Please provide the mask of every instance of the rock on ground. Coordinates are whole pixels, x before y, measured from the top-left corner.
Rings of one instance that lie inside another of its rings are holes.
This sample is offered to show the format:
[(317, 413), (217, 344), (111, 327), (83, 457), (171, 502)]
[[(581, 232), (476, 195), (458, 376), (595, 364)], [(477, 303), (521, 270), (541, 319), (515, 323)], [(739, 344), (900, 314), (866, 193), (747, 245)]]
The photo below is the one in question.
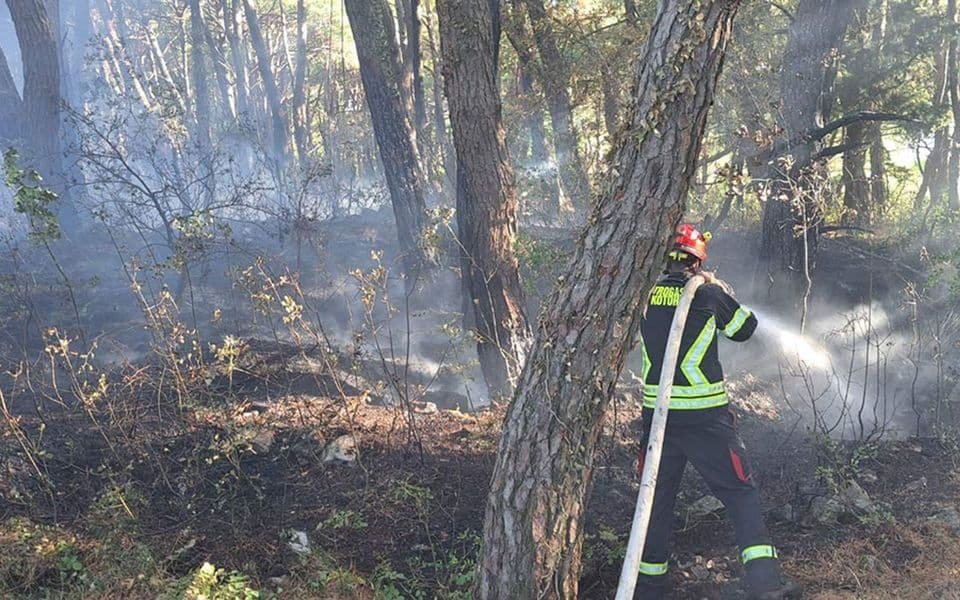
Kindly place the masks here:
[(338, 462), (349, 464), (354, 464), (358, 459), (359, 452), (357, 442), (354, 436), (349, 434), (344, 434), (331, 441), (325, 448), (323, 458), (323, 463)]

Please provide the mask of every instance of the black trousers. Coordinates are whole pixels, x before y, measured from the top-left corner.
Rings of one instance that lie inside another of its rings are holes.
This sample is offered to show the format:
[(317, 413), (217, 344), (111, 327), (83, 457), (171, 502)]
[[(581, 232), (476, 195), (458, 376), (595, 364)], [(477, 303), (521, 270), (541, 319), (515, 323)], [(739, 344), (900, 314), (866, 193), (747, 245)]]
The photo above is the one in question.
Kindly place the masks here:
[[(684, 470), (688, 460), (704, 479), (711, 491), (723, 504), (734, 526), (736, 541), (740, 548), (746, 574), (747, 587), (753, 594), (777, 589), (780, 585), (780, 572), (775, 550), (771, 544), (763, 521), (758, 491), (745, 455), (745, 448), (736, 430), (734, 413), (728, 405), (709, 409), (689, 411), (670, 411), (668, 419), (651, 516), (635, 599), (661, 599), (668, 591), (668, 554), (673, 525), (673, 510)], [(644, 432), (643, 447), (645, 453), (653, 411), (645, 410), (643, 417)], [(641, 453), (641, 473), (644, 457)]]

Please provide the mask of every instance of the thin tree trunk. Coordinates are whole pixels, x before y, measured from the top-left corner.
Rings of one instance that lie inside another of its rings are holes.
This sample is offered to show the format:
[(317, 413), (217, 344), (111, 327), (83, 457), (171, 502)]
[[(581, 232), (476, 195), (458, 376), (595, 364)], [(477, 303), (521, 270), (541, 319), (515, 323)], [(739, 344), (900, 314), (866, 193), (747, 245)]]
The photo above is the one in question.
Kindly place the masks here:
[(438, 155), (439, 163), (443, 165), (444, 174), (443, 185), (444, 189), (454, 186), (456, 166), (447, 131), (441, 80), (442, 61), (435, 38), (433, 25), (430, 18), (430, 11), (424, 11), (424, 21), (432, 65), (433, 83), (432, 87), (433, 103), (433, 134), (432, 149)]
[(74, 0), (74, 41), (71, 56), (72, 72), (77, 76), (81, 76), (87, 71), (87, 53), (92, 34), (92, 26), (90, 14), (91, 11), (90, 0)]
[(4, 148), (15, 145), (19, 142), (23, 108), (21, 98), (12, 75), (5, 54), (0, 47), (0, 141)]
[(529, 14), (539, 55), (542, 62), (541, 79), (553, 128), (555, 154), (560, 175), (566, 194), (576, 208), (588, 207), (590, 199), (590, 185), (580, 155), (578, 134), (574, 123), (572, 103), (569, 92), (571, 81), (570, 70), (566, 60), (561, 54), (557, 39), (543, 0), (524, 0)]
[(401, 0), (406, 3), (405, 11), (407, 38), (404, 48), (404, 62), (410, 68), (413, 103), (413, 125), (417, 136), (418, 148), (423, 158), (428, 151), (427, 144), (428, 139), (424, 134), (427, 123), (426, 107), (423, 87), (422, 66), (421, 35), (422, 25), (420, 13), (420, 0)]
[(270, 113), (272, 126), (272, 158), (278, 163), (280, 171), (286, 162), (287, 134), (287, 123), (271, 60), (271, 54), (268, 49), (266, 41), (262, 33), (258, 16), (249, 0), (242, 0), (243, 8), (249, 34), (257, 59), (257, 65)]
[(420, 270), (430, 261), (422, 244), (422, 233), (425, 219), (424, 178), (416, 143), (402, 89), (402, 68), (392, 14), (386, 0), (346, 0), (345, 6), (356, 44), (362, 82), (385, 175), (391, 196), (408, 285), (413, 285)]
[(530, 337), (514, 248), (517, 226), (517, 201), (512, 169), (509, 162), (501, 114), (500, 92), (496, 59), (499, 42), (499, 7), (488, 0), (439, 0), (438, 5), (441, 45), (445, 64), (444, 78), (457, 157), (457, 219), (461, 258), (461, 273), (468, 306), (473, 306), (473, 322), (477, 335), (480, 364), (491, 398), (504, 398), (511, 395), (522, 368)]
[(310, 159), (309, 154), (307, 115), (306, 88), (307, 50), (307, 16), (305, 0), (297, 0), (297, 25), (296, 64), (294, 77), (293, 94), (294, 135), (301, 172), (305, 175), (309, 172)]
[[(148, 86), (141, 79), (142, 75), (141, 71), (133, 61), (127, 47), (127, 38), (123, 14), (115, 9), (113, 0), (104, 0), (104, 23), (108, 40), (108, 46), (111, 50), (113, 60), (117, 71), (123, 75), (124, 80), (132, 86), (144, 107), (149, 111), (153, 110), (155, 103)], [(122, 9), (122, 4), (118, 7)]]
[(881, 125), (876, 123), (871, 129), (871, 139), (869, 151), (870, 165), (870, 194), (872, 206), (876, 214), (880, 215), (886, 210), (888, 199), (886, 176), (886, 159), (887, 155), (883, 140)]
[(219, 40), (215, 38), (207, 22), (202, 19), (202, 12), (201, 19), (203, 36), (209, 50), (211, 62), (218, 87), (222, 105), (222, 114), (233, 120), (237, 119), (236, 106), (231, 101), (230, 87), (227, 78), (227, 74), (229, 70), (228, 62), (224, 48), (222, 38)]
[(947, 85), (953, 121), (952, 141), (947, 165), (945, 182), (947, 196), (951, 210), (960, 212), (960, 166), (960, 76), (957, 71), (960, 67), (960, 57), (958, 57), (957, 24), (957, 0), (947, 0), (947, 22), (954, 33), (949, 38), (947, 58)]
[(181, 91), (179, 86), (173, 77), (162, 50), (156, 37), (152, 32), (148, 25), (144, 30), (148, 45), (159, 72), (181, 111), (186, 112), (187, 108), (186, 101)]
[(224, 25), (229, 44), (234, 77), (234, 86), (238, 117), (242, 123), (248, 115), (249, 109), (247, 94), (248, 77), (247, 77), (246, 54), (242, 46), (243, 22), (241, 8), (241, 0), (223, 0), (224, 15), (225, 21)]
[(584, 510), (593, 470), (594, 452), (607, 406), (636, 333), (644, 302), (661, 269), (669, 236), (684, 214), (686, 197), (696, 166), (706, 121), (738, 1), (703, 3), (693, 0), (665, 0), (660, 3), (642, 59), (638, 61), (625, 120), (625, 134), (619, 138), (603, 188), (566, 273), (545, 306), (533, 347), (505, 421), (487, 503), (479, 574), (475, 597), (483, 599), (576, 598), (581, 564)]
[[(949, 128), (945, 126), (934, 131), (934, 142), (923, 168), (921, 184), (914, 203), (916, 209), (920, 210), (925, 194), (929, 191), (930, 203), (927, 212), (941, 203), (945, 192), (944, 180), (949, 157)], [(949, 96), (947, 68), (949, 59), (949, 43), (944, 39), (940, 53), (935, 57), (932, 98), (931, 102), (934, 108), (943, 109), (949, 100)]]
[(561, 200), (559, 174), (551, 165), (551, 158), (547, 147), (544, 120), (544, 111), (541, 104), (541, 99), (534, 89), (534, 74), (536, 66), (529, 38), (531, 33), (526, 30), (522, 6), (517, 6), (517, 0), (503, 6), (507, 9), (505, 30), (508, 39), (517, 55), (519, 74), (519, 86), (520, 98), (526, 107), (527, 115), (525, 119), (530, 138), (529, 170), (538, 183), (540, 201), (539, 208), (547, 220), (555, 220), (559, 217)]
[(207, 205), (212, 205), (215, 192), (213, 157), (213, 152), (210, 127), (210, 98), (205, 61), (202, 50), (204, 43), (204, 31), (205, 27), (201, 10), (200, 0), (189, 0), (191, 31), (191, 56), (190, 75), (195, 98), (195, 139), (200, 156), (202, 185), (204, 189)]
[(603, 112), (605, 129), (610, 140), (614, 138), (617, 132), (620, 112), (619, 107), (619, 84), (616, 73), (613, 67), (608, 67), (602, 75)]

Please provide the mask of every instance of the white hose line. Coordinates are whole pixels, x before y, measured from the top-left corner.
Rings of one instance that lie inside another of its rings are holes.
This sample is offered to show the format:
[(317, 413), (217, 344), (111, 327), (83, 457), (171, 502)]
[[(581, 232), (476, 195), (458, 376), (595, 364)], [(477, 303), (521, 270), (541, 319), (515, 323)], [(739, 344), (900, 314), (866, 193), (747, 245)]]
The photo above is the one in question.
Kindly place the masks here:
[(656, 402), (650, 430), (639, 492), (632, 525), (615, 600), (632, 600), (637, 581), (650, 519), (660, 462), (672, 388), (683, 330), (695, 292), (705, 281), (703, 276), (697, 275), (690, 278), (685, 285), (673, 318), (664, 354)]

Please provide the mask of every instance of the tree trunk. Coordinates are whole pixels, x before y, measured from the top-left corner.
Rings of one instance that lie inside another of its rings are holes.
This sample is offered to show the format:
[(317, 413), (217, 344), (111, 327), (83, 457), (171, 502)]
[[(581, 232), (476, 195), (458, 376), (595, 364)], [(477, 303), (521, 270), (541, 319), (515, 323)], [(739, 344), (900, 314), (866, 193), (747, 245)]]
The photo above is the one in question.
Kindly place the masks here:
[(245, 18), (251, 41), (256, 55), (258, 70), (264, 89), (271, 116), (272, 128), (272, 157), (278, 164), (281, 170), (286, 161), (287, 135), (287, 120), (284, 112), (271, 61), (271, 54), (262, 33), (258, 16), (249, 0), (242, 0)]
[(479, 577), (475, 596), (482, 599), (535, 598), (577, 598), (581, 558), (584, 509), (593, 469), (593, 457), (605, 411), (636, 333), (645, 300), (660, 271), (669, 236), (684, 214), (686, 197), (697, 163), (708, 110), (712, 100), (738, 1), (703, 3), (694, 0), (662, 0), (631, 88), (632, 101), (625, 115), (625, 134), (619, 138), (605, 183), (567, 271), (544, 309), (533, 347), (506, 418), (486, 508)]
[[(619, 86), (616, 80), (617, 76), (614, 68), (603, 71), (602, 78), (603, 114), (605, 128), (609, 139), (613, 140), (617, 132), (620, 112), (619, 107)], [(619, 53), (615, 53), (615, 57), (619, 59)]]
[(502, 398), (511, 395), (520, 373), (530, 338), (514, 248), (517, 226), (517, 203), (512, 170), (509, 163), (501, 114), (500, 91), (496, 58), (499, 39), (499, 6), (487, 0), (441, 0), (437, 6), (440, 25), (441, 50), (444, 57), (444, 79), (457, 158), (457, 218), (464, 292), (474, 313), (472, 321), (477, 333), (480, 364), (491, 398)]
[(154, 107), (154, 101), (150, 93), (149, 87), (142, 81), (139, 68), (133, 61), (127, 49), (127, 40), (124, 17), (122, 13), (123, 5), (119, 4), (115, 8), (113, 0), (102, 0), (102, 19), (105, 30), (105, 37), (110, 55), (117, 73), (122, 79), (125, 85), (131, 85), (147, 111), (152, 111)]
[(403, 0), (407, 3), (405, 11), (407, 38), (404, 48), (404, 63), (407, 64), (412, 77), (411, 81), (413, 101), (413, 126), (417, 136), (418, 146), (421, 156), (425, 156), (427, 149), (427, 139), (424, 133), (427, 122), (426, 109), (423, 86), (422, 67), (421, 34), (420, 0)]
[(844, 190), (845, 221), (855, 223), (870, 223), (870, 187), (866, 173), (867, 144), (866, 146), (868, 124), (864, 122), (856, 122), (847, 127), (844, 144), (852, 147), (843, 154), (841, 179)]
[(24, 154), (26, 166), (34, 168), (48, 180), (52, 188), (61, 195), (62, 200), (66, 203), (60, 137), (61, 99), (58, 45), (53, 26), (41, 0), (7, 0), (7, 4), (14, 23), (23, 63), (23, 74), (24, 80), (20, 119), (21, 137), (28, 145)]
[(787, 140), (798, 140), (787, 150), (791, 160), (784, 164), (776, 157), (758, 171), (759, 179), (767, 181), (763, 215), (760, 254), (772, 302), (779, 304), (795, 303), (808, 292), (808, 276), (816, 261), (822, 195), (826, 174), (821, 165), (812, 163), (812, 158), (819, 148), (821, 140), (804, 139), (805, 132), (823, 125), (832, 97), (832, 83), (836, 71), (834, 65), (843, 36), (852, 17), (855, 0), (800, 0), (791, 21), (783, 61), (780, 85), (780, 105), (782, 137)]
[(306, 87), (307, 49), (307, 16), (305, 4), (305, 0), (297, 0), (297, 27), (296, 62), (293, 91), (294, 137), (301, 171), (304, 176), (309, 172), (309, 151), (307, 117)]
[(525, 0), (526, 5), (531, 22), (538, 51), (542, 62), (541, 79), (553, 128), (555, 154), (560, 175), (567, 196), (577, 208), (589, 207), (590, 197), (590, 185), (580, 156), (578, 134), (574, 123), (572, 105), (569, 92), (571, 81), (569, 66), (561, 53), (552, 24), (546, 10), (543, 0)]
[(415, 139), (401, 86), (403, 74), (392, 14), (386, 0), (346, 0), (345, 6), (356, 44), (362, 82), (386, 179), (391, 196), (408, 285), (413, 285), (419, 270), (429, 261), (421, 242), (425, 217), (424, 178)]
[(210, 98), (205, 61), (202, 50), (205, 41), (204, 36), (205, 27), (201, 10), (200, 0), (189, 0), (191, 31), (191, 58), (190, 73), (195, 100), (195, 139), (200, 156), (202, 185), (204, 189), (207, 204), (212, 205), (215, 192), (214, 169), (210, 125)]
[[(915, 201), (915, 208), (920, 209), (925, 194), (929, 191), (930, 203), (927, 212), (940, 203), (945, 193), (944, 179), (949, 156), (949, 128), (945, 126), (934, 131), (934, 142), (923, 168), (922, 178), (920, 188)], [(949, 43), (944, 40), (941, 51), (935, 60), (932, 101), (933, 108), (943, 109), (949, 99), (947, 68), (949, 53)]]
[(527, 114), (524, 120), (530, 136), (530, 150), (529, 161), (526, 165), (532, 177), (536, 180), (540, 201), (538, 207), (544, 218), (549, 221), (556, 220), (560, 213), (560, 184), (557, 173), (550, 165), (550, 153), (547, 148), (547, 136), (541, 99), (534, 88), (534, 72), (536, 67), (524, 27), (523, 14), (517, 7), (508, 5), (510, 9), (506, 15), (506, 28), (507, 38), (517, 55), (517, 66), (519, 70), (518, 89), (523, 105), (527, 107)]
[(227, 118), (235, 120), (237, 116), (235, 104), (231, 102), (230, 86), (226, 76), (229, 71), (227, 52), (223, 46), (223, 39), (215, 38), (207, 22), (203, 20), (201, 13), (202, 33), (209, 51), (211, 64), (217, 83), (221, 100), (221, 111)]
[(236, 112), (242, 125), (249, 112), (247, 94), (247, 75), (246, 56), (241, 41), (243, 33), (242, 24), (241, 0), (224, 0), (224, 25), (229, 44), (234, 77), (234, 93), (236, 101)]
[(20, 95), (12, 75), (5, 54), (0, 47), (0, 143), (5, 148), (17, 144), (20, 137), (21, 116), (23, 109)]
[(555, 169), (551, 167), (551, 158), (547, 148), (544, 115), (540, 97), (534, 89), (534, 74), (536, 67), (531, 47), (532, 42), (528, 41), (529, 33), (526, 29), (522, 7), (516, 4), (521, 0), (516, 0), (504, 6), (509, 10), (506, 14), (506, 35), (518, 58), (519, 80), (519, 93), (527, 114), (525, 121), (530, 138), (530, 151), (528, 167), (531, 175), (537, 182), (540, 201), (537, 208), (546, 221), (555, 221), (559, 218), (561, 201), (559, 175)]
[(960, 57), (958, 57), (957, 24), (957, 0), (947, 0), (947, 22), (953, 32), (949, 38), (947, 58), (947, 85), (953, 122), (952, 142), (946, 168), (946, 192), (951, 210), (960, 212), (960, 155), (960, 76), (957, 71), (960, 67)]
[(888, 196), (886, 177), (886, 160), (887, 154), (884, 146), (881, 125), (876, 123), (871, 129), (871, 139), (869, 152), (870, 164), (870, 194), (873, 211), (878, 215), (883, 214), (886, 209)]
[(72, 71), (74, 76), (80, 76), (85, 73), (87, 69), (86, 65), (87, 59), (86, 55), (92, 34), (92, 25), (90, 15), (90, 0), (74, 0), (74, 29), (72, 50), (70, 59), (72, 66)]
[(446, 122), (443, 99), (441, 91), (441, 68), (442, 60), (434, 36), (434, 31), (429, 18), (429, 11), (426, 11), (426, 26), (428, 43), (433, 64), (433, 97), (434, 103), (433, 120), (434, 124), (433, 149), (439, 154), (440, 161), (445, 171), (445, 182), (452, 182), (455, 177), (455, 158), (452, 157), (453, 153), (450, 149), (446, 126)]

